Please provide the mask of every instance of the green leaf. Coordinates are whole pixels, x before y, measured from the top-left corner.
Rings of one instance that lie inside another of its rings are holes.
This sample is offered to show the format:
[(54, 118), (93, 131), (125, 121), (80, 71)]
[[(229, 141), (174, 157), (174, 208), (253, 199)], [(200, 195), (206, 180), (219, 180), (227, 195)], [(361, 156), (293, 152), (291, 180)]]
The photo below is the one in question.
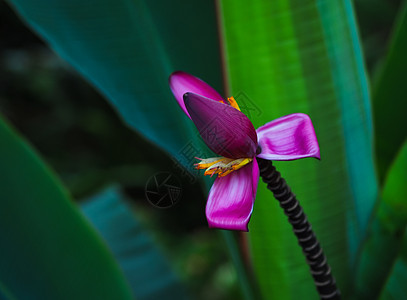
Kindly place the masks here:
[(394, 264), (400, 251), (407, 223), (407, 187), (406, 183), (407, 173), (407, 139), (389, 170), (382, 193), (382, 198), (378, 207), (376, 216), (372, 223), (371, 230), (368, 238), (365, 243), (362, 254), (357, 276), (356, 295), (357, 299), (374, 299), (379, 295), (388, 278)]
[(132, 289), (136, 299), (186, 299), (186, 293), (169, 264), (157, 246), (133, 214), (117, 188), (112, 187), (91, 198), (82, 204), (82, 211), (84, 213), (104, 239), (121, 267)]
[(236, 269), (238, 276), (240, 287), (245, 300), (259, 299), (259, 296), (256, 289), (255, 290), (256, 285), (254, 282), (254, 278), (250, 278), (250, 274), (245, 266), (241, 257), (242, 253), (239, 251), (239, 247), (237, 245), (236, 236), (233, 232), (225, 230), (221, 230), (221, 233), (224, 239), (230, 255), (232, 261)]
[(0, 198), (0, 281), (9, 292), (17, 298), (26, 299), (131, 299), (131, 293), (122, 273), (105, 245), (71, 201), (59, 182), (33, 151), (4, 121), (0, 120), (0, 179), (1, 185)]
[(16, 299), (4, 285), (1, 281), (0, 283), (0, 300), (16, 300)]
[(388, 279), (385, 289), (381, 295), (380, 299), (387, 300), (404, 299), (407, 294), (407, 285), (405, 284), (407, 281), (407, 236), (405, 233), (404, 237), (403, 242), (401, 246), (400, 255), (393, 266), (391, 274)]
[(25, 20), (60, 56), (71, 64), (100, 91), (105, 95), (127, 123), (151, 141), (168, 151), (186, 166), (192, 165), (194, 154), (183, 162), (182, 149), (196, 139), (196, 134), (191, 134), (193, 125), (178, 106), (168, 86), (168, 75), (179, 68), (203, 78), (212, 78), (208, 82), (219, 89), (221, 80), (214, 3), (205, 0), (173, 2), (162, 0), (86, 0), (7, 0)]
[[(369, 218), (377, 196), (377, 186), (374, 169), (372, 147), (372, 124), (369, 97), (369, 91), (352, 8), (350, 1), (303, 1), (295, 0), (265, 1), (260, 0), (248, 5), (246, 1), (226, 0), (219, 2), (225, 69), (229, 92), (240, 103), (244, 103), (243, 109), (257, 127), (276, 118), (290, 113), (303, 112), (310, 115), (316, 130), (321, 150), (321, 162), (309, 160), (275, 163), (300, 200), (326, 253), (334, 274), (345, 298), (349, 293), (352, 277), (351, 269), (356, 258), (357, 249), (365, 234)], [(255, 269), (264, 297), (279, 299), (317, 299), (316, 290), (304, 258), (284, 214), (263, 183), (259, 183), (257, 197), (250, 226), (250, 237)]]
[[(204, 79), (221, 92), (221, 78), (218, 37), (214, 5), (212, 1), (201, 0), (193, 1), (181, 0), (175, 5), (172, 1), (158, 0), (86, 0), (7, 0), (31, 27), (64, 59), (70, 63), (102, 93), (118, 111), (126, 123), (150, 140), (171, 153), (185, 167), (191, 167), (197, 154), (190, 151), (197, 149), (204, 150), (192, 123), (184, 114), (175, 102), (167, 83), (169, 74), (176, 70), (184, 70)], [(230, 239), (231, 233), (225, 233)], [(243, 284), (246, 290), (247, 284)]]
[(404, 98), (407, 93), (407, 86), (405, 82), (405, 74), (407, 67), (407, 60), (404, 58), (407, 51), (407, 1), (400, 12), (395, 24), (393, 35), (389, 47), (388, 54), (378, 74), (373, 86), (373, 98), (375, 125), (375, 142), (378, 172), (381, 179), (383, 180), (391, 164), (407, 136), (407, 128), (405, 118), (405, 113), (407, 110), (407, 103)]

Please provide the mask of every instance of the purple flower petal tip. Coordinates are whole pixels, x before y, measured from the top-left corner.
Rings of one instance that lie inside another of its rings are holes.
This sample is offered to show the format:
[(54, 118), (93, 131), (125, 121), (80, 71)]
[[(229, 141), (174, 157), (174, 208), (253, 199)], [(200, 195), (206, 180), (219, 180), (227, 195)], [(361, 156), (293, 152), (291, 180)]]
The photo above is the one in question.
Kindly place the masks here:
[(192, 93), (185, 93), (184, 98), (185, 106), (192, 120), (196, 126), (201, 136), (210, 149), (219, 155), (231, 158), (241, 158), (254, 157), (257, 147), (257, 134), (251, 122), (243, 113), (229, 105), (215, 101), (200, 95)]
[(174, 71), (169, 77), (169, 83), (171, 90), (180, 106), (187, 115), (189, 117), (190, 117), (183, 100), (183, 94), (190, 92), (195, 93), (216, 101), (223, 101), (222, 96), (214, 89), (209, 85), (200, 79), (185, 72), (181, 71)]
[(218, 177), (215, 181), (210, 191), (206, 208), (206, 214), (209, 227), (222, 229), (248, 231), (248, 225), (252, 213), (254, 201), (256, 194), (259, 175), (259, 167), (255, 158), (253, 162), (238, 170), (224, 177)]
[(257, 129), (258, 142), (261, 149), (261, 153), (257, 155), (257, 157), (270, 160), (292, 160), (309, 157), (320, 159), (320, 151), (314, 128), (308, 115), (301, 113), (294, 113), (274, 120)]
[(231, 230), (248, 232), (249, 231), (248, 226), (249, 220), (250, 222), (251, 212), (248, 217), (244, 219), (240, 219), (236, 218), (230, 219), (225, 218), (223, 219), (219, 218), (211, 219), (207, 215), (208, 227), (211, 228), (218, 229)]

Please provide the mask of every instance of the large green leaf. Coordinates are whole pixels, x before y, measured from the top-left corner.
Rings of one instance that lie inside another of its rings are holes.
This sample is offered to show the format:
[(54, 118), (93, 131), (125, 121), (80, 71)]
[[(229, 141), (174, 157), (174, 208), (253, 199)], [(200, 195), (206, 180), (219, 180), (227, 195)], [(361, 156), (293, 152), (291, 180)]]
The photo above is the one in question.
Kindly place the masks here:
[[(259, 0), (251, 2), (231, 0), (218, 1), (220, 15), (226, 76), (230, 94), (245, 104), (247, 113), (257, 127), (273, 119), (289, 113), (302, 112), (309, 114), (313, 121), (321, 148), (321, 162), (309, 160), (275, 163), (300, 200), (326, 253), (344, 297), (348, 295), (352, 280), (351, 267), (356, 258), (357, 248), (365, 234), (369, 217), (377, 196), (377, 186), (373, 164), (372, 143), (372, 126), (368, 87), (352, 7), (350, 1), (315, 1), (285, 0), (273, 1)], [(316, 291), (303, 256), (285, 216), (268, 190), (260, 182), (250, 230), (251, 245), (255, 268), (263, 294), (276, 299), (317, 299)]]
[(82, 210), (87, 217), (99, 232), (107, 243), (112, 252), (119, 263), (132, 289), (136, 299), (186, 299), (186, 295), (185, 291), (178, 280), (164, 256), (140, 223), (131, 212), (117, 188), (112, 187), (91, 198), (82, 204)]
[(389, 170), (382, 193), (382, 198), (378, 207), (375, 219), (373, 220), (369, 236), (365, 243), (362, 254), (356, 284), (357, 289), (356, 292), (357, 299), (373, 299), (378, 296), (388, 278), (395, 261), (400, 251), (407, 223), (407, 187), (406, 183), (407, 173), (407, 140)]
[(105, 245), (71, 201), (58, 181), (28, 145), (0, 119), (0, 183), (0, 279), (5, 291), (19, 299), (131, 299), (131, 292), (120, 269)]
[(405, 117), (405, 113), (407, 110), (407, 101), (404, 100), (407, 93), (407, 86), (405, 80), (405, 74), (407, 67), (407, 61), (405, 58), (407, 51), (407, 1), (400, 12), (395, 25), (394, 31), (389, 48), (388, 54), (376, 79), (373, 86), (373, 97), (375, 124), (375, 139), (377, 160), (377, 164), (380, 178), (384, 179), (387, 171), (399, 150), (407, 135), (407, 123)]
[[(28, 23), (60, 56), (71, 64), (103, 93), (130, 126), (181, 160), (182, 148), (196, 139), (191, 130), (193, 126), (175, 102), (168, 86), (168, 77), (173, 70), (181, 69), (204, 78), (211, 78), (210, 83), (219, 89), (221, 81), (214, 4), (210, 1), (179, 1), (176, 6), (172, 1), (158, 0), (38, 0), (8, 0)], [(192, 155), (184, 164), (191, 164)]]
[[(221, 87), (221, 78), (218, 39), (214, 6), (213, 2), (204, 0), (191, 1), (183, 0), (175, 3), (163, 0), (40, 0), (7, 0), (23, 18), (59, 55), (70, 63), (102, 92), (129, 125), (176, 157), (180, 163), (187, 167), (191, 166), (197, 153), (190, 151), (196, 149), (202, 149), (196, 131), (191, 130), (194, 126), (184, 115), (175, 102), (167, 83), (169, 73), (178, 69), (186, 71), (205, 79), (220, 91)], [(230, 233), (224, 233), (230, 238)]]

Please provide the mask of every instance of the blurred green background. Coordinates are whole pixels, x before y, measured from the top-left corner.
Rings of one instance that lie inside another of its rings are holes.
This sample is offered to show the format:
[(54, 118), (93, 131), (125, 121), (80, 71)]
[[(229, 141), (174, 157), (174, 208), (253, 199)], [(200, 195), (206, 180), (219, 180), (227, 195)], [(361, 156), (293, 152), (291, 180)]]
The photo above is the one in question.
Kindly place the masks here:
[[(251, 281), (253, 292), (242, 291), (235, 262), (242, 259), (231, 256), (227, 239), (217, 230), (208, 230), (204, 212), (206, 199), (204, 183), (198, 179), (191, 181), (191, 176), (168, 154), (128, 127), (114, 108), (68, 64), (61, 59), (40, 39), (27, 28), (7, 3), (0, 0), (0, 109), (2, 114), (37, 151), (42, 158), (56, 173), (75, 201), (81, 203), (114, 184), (135, 212), (143, 227), (148, 231), (186, 289), (188, 295), (194, 299), (227, 299), (256, 298), (258, 287)], [(359, 28), (365, 62), (370, 80), (374, 83), (388, 53), (390, 37), (403, 2), (399, 0), (355, 0), (354, 5)], [(182, 198), (173, 208), (159, 209), (151, 205), (145, 197), (145, 186), (150, 177), (161, 171), (171, 172), (182, 182)], [(242, 245), (241, 249), (247, 247), (246, 234), (233, 232), (233, 237)], [(211, 83), (220, 90), (218, 78)], [(241, 250), (240, 255), (244, 258), (245, 252)]]
[[(58, 175), (75, 200), (79, 202), (84, 200), (114, 183), (119, 184), (145, 227), (149, 229), (191, 294), (198, 299), (222, 299), (241, 296), (234, 267), (229, 258), (225, 244), (219, 233), (213, 230), (208, 230), (205, 215), (206, 196), (198, 178), (192, 178), (174, 159), (125, 125), (116, 112), (101, 95), (53, 52), (35, 35), (27, 28), (5, 2), (0, 1), (0, 106), (1, 112), (33, 146)], [(175, 207), (164, 209), (155, 208), (146, 200), (145, 189), (148, 179), (159, 172), (170, 172), (180, 180), (182, 185), (182, 195)]]

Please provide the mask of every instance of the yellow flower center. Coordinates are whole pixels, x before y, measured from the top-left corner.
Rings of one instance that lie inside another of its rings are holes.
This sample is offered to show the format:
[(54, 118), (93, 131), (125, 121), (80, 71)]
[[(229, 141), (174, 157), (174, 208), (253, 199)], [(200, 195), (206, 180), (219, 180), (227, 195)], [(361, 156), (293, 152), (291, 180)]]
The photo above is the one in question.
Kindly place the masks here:
[[(226, 99), (228, 100), (226, 100), (230, 106), (231, 106), (240, 111), (241, 111), (236, 101), (233, 96), (228, 98)], [(223, 101), (219, 101), (222, 103), (227, 104)]]
[(194, 165), (196, 169), (206, 169), (204, 175), (208, 175), (212, 176), (217, 173), (219, 177), (225, 176), (236, 170), (237, 170), (251, 162), (254, 158), (244, 158), (234, 159), (223, 157), (214, 157), (205, 159), (197, 158), (202, 161)]

